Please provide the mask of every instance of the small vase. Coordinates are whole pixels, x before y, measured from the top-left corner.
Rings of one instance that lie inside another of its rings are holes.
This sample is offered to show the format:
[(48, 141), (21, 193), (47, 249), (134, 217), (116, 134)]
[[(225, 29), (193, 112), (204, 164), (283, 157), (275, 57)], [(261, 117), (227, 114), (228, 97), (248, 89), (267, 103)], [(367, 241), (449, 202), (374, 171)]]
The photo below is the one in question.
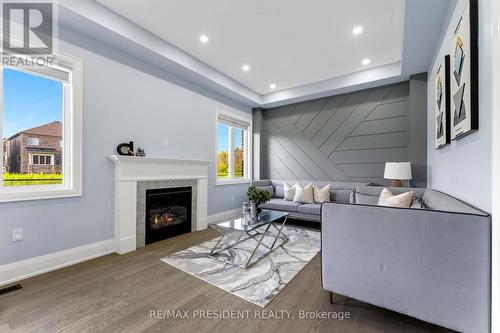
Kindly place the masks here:
[(255, 203), (252, 202), (250, 203), (249, 212), (252, 217), (257, 214), (257, 208), (255, 204)]

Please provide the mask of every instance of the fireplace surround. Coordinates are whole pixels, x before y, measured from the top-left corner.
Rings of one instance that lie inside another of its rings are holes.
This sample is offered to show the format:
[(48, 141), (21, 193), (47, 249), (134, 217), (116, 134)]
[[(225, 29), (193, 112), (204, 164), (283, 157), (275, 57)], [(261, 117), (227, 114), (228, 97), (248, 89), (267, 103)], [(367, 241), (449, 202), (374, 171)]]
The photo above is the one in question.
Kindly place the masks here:
[[(192, 231), (199, 230), (196, 223), (197, 219), (198, 203), (198, 184), (197, 180), (181, 179), (179, 180), (140, 181), (137, 182), (137, 195), (136, 218), (136, 247), (139, 248), (151, 243), (147, 239), (147, 232), (149, 220), (147, 214), (148, 209), (147, 196), (148, 192), (151, 193), (174, 192), (180, 189), (190, 189), (191, 193), (191, 213), (189, 219), (191, 223), (187, 232)], [(185, 232), (187, 228), (182, 230), (181, 230), (179, 234)]]
[(145, 190), (154, 189), (180, 187), (192, 187), (192, 201), (191, 230), (196, 231), (206, 229), (207, 225), (208, 168), (212, 161), (200, 160), (190, 160), (112, 155), (108, 158), (114, 163), (115, 173), (115, 230), (116, 252), (121, 254), (133, 251), (137, 248), (145, 245), (145, 211), (146, 199)]

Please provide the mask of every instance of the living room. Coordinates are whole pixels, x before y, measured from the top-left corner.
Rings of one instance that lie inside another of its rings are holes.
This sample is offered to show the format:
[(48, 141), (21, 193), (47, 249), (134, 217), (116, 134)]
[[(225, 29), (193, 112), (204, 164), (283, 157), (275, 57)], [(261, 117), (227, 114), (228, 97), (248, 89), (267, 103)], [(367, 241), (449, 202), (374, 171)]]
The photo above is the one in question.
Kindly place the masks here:
[(500, 332), (498, 227), (500, 179), (500, 115), (492, 110), (500, 109), (500, 3), (486, 0), (344, 0), (304, 2), (275, 1), (231, 2), (100, 0), (2, 1), (2, 109), (0, 119), (2, 170), (0, 189), (0, 332), (220, 331), (419, 332)]

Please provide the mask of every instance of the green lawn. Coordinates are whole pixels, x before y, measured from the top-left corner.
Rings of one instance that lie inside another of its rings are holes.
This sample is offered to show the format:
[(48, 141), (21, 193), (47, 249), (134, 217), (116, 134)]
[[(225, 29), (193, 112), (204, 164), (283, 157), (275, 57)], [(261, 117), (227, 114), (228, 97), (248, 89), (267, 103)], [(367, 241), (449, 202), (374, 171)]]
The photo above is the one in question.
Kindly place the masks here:
[(4, 186), (15, 186), (38, 185), (62, 184), (63, 175), (59, 173), (46, 174), (44, 173), (30, 173), (26, 174), (3, 172), (3, 178)]

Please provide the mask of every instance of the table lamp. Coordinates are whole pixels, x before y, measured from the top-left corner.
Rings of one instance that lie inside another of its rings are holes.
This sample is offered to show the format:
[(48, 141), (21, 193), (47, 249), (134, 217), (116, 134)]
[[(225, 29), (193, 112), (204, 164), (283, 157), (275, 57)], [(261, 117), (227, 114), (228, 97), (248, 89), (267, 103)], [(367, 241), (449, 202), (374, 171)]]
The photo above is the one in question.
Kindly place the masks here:
[(401, 180), (412, 180), (411, 163), (409, 162), (386, 162), (385, 164), (384, 179), (392, 179), (391, 187), (402, 187), (402, 183)]

